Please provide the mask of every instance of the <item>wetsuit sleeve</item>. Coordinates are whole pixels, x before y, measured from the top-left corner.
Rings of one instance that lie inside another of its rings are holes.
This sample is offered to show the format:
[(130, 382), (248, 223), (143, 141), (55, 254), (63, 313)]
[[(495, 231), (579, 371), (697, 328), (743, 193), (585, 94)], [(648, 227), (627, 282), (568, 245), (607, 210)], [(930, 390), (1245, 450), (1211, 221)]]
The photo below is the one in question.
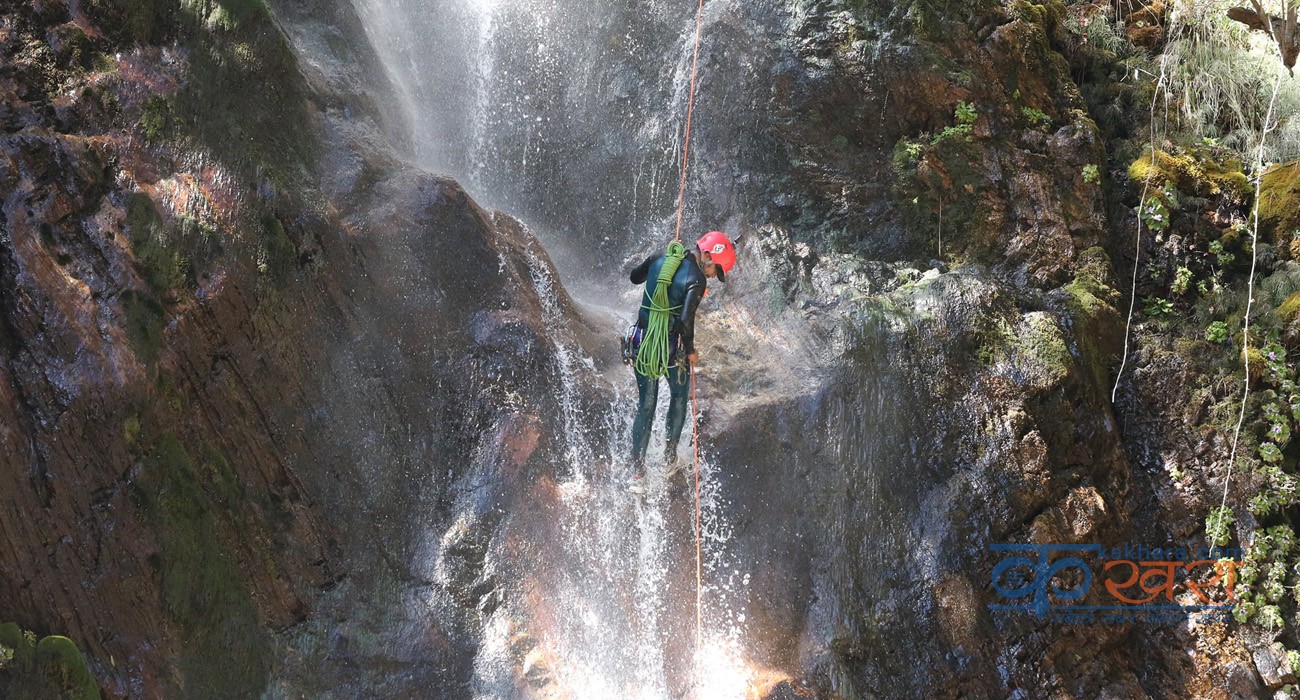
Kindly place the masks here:
[(630, 281), (634, 284), (642, 284), (647, 280), (648, 272), (650, 266), (657, 256), (651, 255), (645, 259), (642, 263), (631, 271), (630, 276)]
[(702, 298), (705, 287), (705, 283), (701, 281), (692, 284), (687, 287), (678, 321), (678, 326), (683, 349), (688, 354), (694, 353), (693, 332), (695, 314), (699, 303)]

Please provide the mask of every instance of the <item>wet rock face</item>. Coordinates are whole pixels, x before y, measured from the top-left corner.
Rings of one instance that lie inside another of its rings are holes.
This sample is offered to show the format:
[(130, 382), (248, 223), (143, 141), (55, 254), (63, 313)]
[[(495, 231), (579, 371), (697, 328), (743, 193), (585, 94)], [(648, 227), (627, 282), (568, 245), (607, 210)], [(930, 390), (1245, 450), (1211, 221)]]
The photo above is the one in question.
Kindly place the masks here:
[[(259, 695), (469, 695), (485, 637), (502, 637), (502, 695), (541, 696), (562, 686), (540, 638), (562, 626), (566, 536), (548, 529), (571, 510), (633, 518), (561, 493), (566, 460), (556, 328), (601, 357), (539, 244), (516, 220), (481, 209), (457, 183), (406, 166), (386, 145), (401, 120), (380, 107), (389, 91), (350, 2), (279, 0), (271, 4), (300, 58), (264, 13), (211, 14), (200, 29), (161, 19), (156, 4), (44, 3), (4, 12), (0, 34), (0, 352), (0, 597), (22, 627), (75, 638), (109, 697)], [(1250, 655), (1214, 630), (1078, 629), (990, 616), (990, 542), (1114, 542), (1156, 531), (1194, 532), (1178, 501), (1130, 469), (1169, 432), (1177, 411), (1132, 423), (1122, 444), (1108, 401), (1111, 367), (1123, 339), (1099, 189), (1081, 175), (1105, 155), (1054, 45), (1059, 6), (975, 7), (939, 26), (902, 8), (827, 1), (708, 3), (688, 224), (759, 229), (727, 291), (711, 297), (701, 324), (707, 441), (731, 531), (726, 546), (748, 588), (743, 654), (772, 677), (766, 697), (1069, 695), (1210, 697), (1204, 670), (1226, 659), (1233, 693), (1286, 680), (1271, 655)], [(656, 110), (681, 90), (683, 22), (639, 6), (589, 13), (596, 41), (543, 42), (531, 17), (557, 4), (523, 2), (506, 9), (497, 50), (511, 78), (550, 87), (487, 106), (494, 131), (484, 181), (575, 249), (622, 255), (674, 204), (673, 124)], [(275, 106), (223, 102), (205, 129), (186, 131), (186, 110), (248, 87), (248, 75), (274, 75)], [(665, 625), (671, 662), (686, 665), (689, 618)], [(576, 51), (590, 71), (563, 74), (545, 51)], [(1171, 390), (1176, 360), (1133, 381)], [(570, 398), (599, 413), (609, 407), (595, 382)], [(532, 143), (537, 118), (563, 123), (548, 143)], [(687, 601), (694, 581), (677, 572), (663, 584)], [(688, 538), (677, 539), (670, 556), (689, 560)], [(588, 112), (565, 101), (604, 94)], [(593, 92), (560, 89), (578, 74)]]
[[(1105, 166), (1106, 153), (1060, 53), (1063, 5), (962, 3), (947, 20), (914, 7), (830, 1), (708, 4), (686, 228), (722, 226), (755, 234), (740, 270), (702, 324), (708, 443), (734, 533), (726, 545), (750, 583), (744, 651), (754, 663), (798, 679), (770, 692), (783, 695), (913, 697), (920, 687), (937, 697), (1099, 693), (1112, 697), (1206, 694), (1197, 673), (1225, 657), (1235, 659), (1235, 683), (1246, 689), (1249, 660), (1234, 647), (1185, 657), (1189, 636), (1109, 626), (1076, 631), (1030, 619), (998, 620), (989, 614), (992, 542), (1116, 542), (1164, 530), (1161, 518), (1150, 518), (1150, 484), (1132, 477), (1133, 440), (1123, 444), (1109, 402), (1110, 377), (1123, 340), (1102, 189), (1084, 173)], [(618, 256), (657, 236), (674, 203), (676, 124), (658, 105), (680, 101), (689, 51), (689, 16), (630, 8), (600, 9), (566, 2), (522, 2), (500, 9), (492, 43), (484, 158), (475, 183), (553, 234), (559, 245)], [(491, 548), (471, 531), (500, 525), (480, 502), (453, 528), (445, 577), (474, 583), (480, 614), (493, 609)], [(509, 636), (519, 695), (542, 694), (552, 679), (534, 644)], [(521, 506), (551, 503), (555, 495), (539, 485), (531, 492), (491, 491)], [(565, 624), (539, 603), (534, 638)], [(510, 528), (519, 556), (529, 538)]]
[[(1025, 283), (1055, 286), (1068, 280), (1072, 257), (1101, 240), (1100, 188), (1081, 181), (1083, 167), (1105, 165), (1100, 143), (1063, 59), (1055, 50), (1064, 10), (1054, 5), (1004, 8), (992, 3), (963, 5), (946, 18), (900, 5), (822, 0), (815, 2), (712, 3), (704, 14), (685, 224), (686, 231), (782, 225), (798, 240), (825, 250), (853, 251), (878, 260), (929, 260), (946, 252), (982, 262)], [(456, 83), (447, 90), (484, 103), (471, 139), (458, 129), (443, 133), (427, 123), (443, 114), (426, 94), (411, 119), (435, 133), (438, 151), (456, 151), (428, 164), (472, 181), (472, 187), (546, 231), (554, 244), (619, 257), (670, 228), (677, 198), (681, 134), (694, 31), (691, 12), (658, 6), (595, 8), (566, 0), (539, 0), (496, 7), (481, 29), (390, 11), (425, 28), (482, 32), (482, 42), (467, 68), (483, 81), (477, 90)], [(973, 107), (975, 118), (957, 138), (939, 138), (958, 124), (954, 113), (962, 103)], [(395, 62), (398, 73), (429, 58), (407, 50)]]
[[(469, 555), (416, 619), (400, 620), (435, 579), (420, 563), (426, 528), (448, 529), (456, 495), (487, 470), (519, 471), (545, 453), (550, 426), (537, 398), (554, 390), (541, 367), (551, 356), (533, 275), (550, 263), (526, 230), (479, 208), (458, 185), (402, 166), (378, 146), (379, 120), (363, 94), (346, 92), (357, 74), (283, 71), (287, 44), (265, 13), (214, 14), (207, 25), (153, 24), (152, 4), (124, 7), (54, 2), (0, 11), (0, 121), (0, 515), (0, 592), (5, 618), (42, 634), (67, 634), (85, 650), (90, 670), (109, 697), (239, 697), (259, 695), (281, 675), (277, 659), (309, 658), (310, 687), (376, 689), (373, 671), (399, 658), (414, 669), (391, 685), (397, 695), (415, 685), (463, 683), (474, 645), (473, 606), (493, 588), (482, 583), (482, 562)], [(186, 133), (185, 112), (205, 90), (239, 91), (244, 68), (282, 98), (269, 115), (238, 99), (218, 103), (205, 127)], [(285, 110), (299, 116), (293, 127), (230, 142), (221, 128), (282, 117)], [(240, 62), (205, 63), (212, 42), (240, 43)], [(314, 186), (317, 163), (336, 166)], [(490, 518), (475, 533), (490, 539)]]
[[(910, 688), (925, 687), (942, 696), (964, 692), (1006, 693), (1004, 676), (1023, 686), (1078, 683), (1064, 667), (1045, 670), (1023, 660), (1067, 643), (1102, 668), (1112, 662), (1113, 629), (1063, 642), (1064, 629), (994, 620), (985, 606), (994, 601), (987, 581), (996, 559), (987, 549), (989, 542), (1100, 542), (1125, 531), (1127, 466), (1113, 421), (1106, 412), (1080, 409), (1104, 404), (1104, 389), (1085, 368), (1114, 350), (1116, 316), (1106, 307), (1090, 320), (1066, 293), (1044, 297), (1042, 311), (1020, 308), (1014, 291), (989, 280), (983, 270), (968, 268), (957, 272), (919, 276), (908, 282), (878, 280), (878, 295), (856, 303), (866, 316), (832, 379), (809, 394), (737, 413), (712, 441), (736, 531), (729, 545), (754, 581), (746, 612), (755, 660), (786, 671), (828, 694), (835, 688), (906, 698)], [(822, 297), (822, 322), (847, 312), (852, 302), (840, 301), (838, 310)], [(1101, 347), (1084, 345), (1080, 326), (1097, 330)], [(979, 649), (1021, 649), (1010, 656), (983, 654)]]
[[(1106, 216), (1100, 188), (1082, 178), (1085, 166), (1106, 164), (1101, 142), (1052, 43), (1057, 30), (1050, 6), (1046, 18), (993, 8), (938, 38), (904, 32), (883, 18), (867, 31), (896, 32), (858, 99), (829, 86), (852, 80), (872, 42), (838, 53), (832, 39), (862, 16), (810, 12), (803, 17), (803, 55), (820, 68), (828, 89), (801, 91), (816, 81), (788, 78), (783, 99), (809, 107), (825, 99), (839, 115), (886, 93), (901, 100), (870, 134), (834, 139), (834, 124), (788, 126), (780, 135), (783, 148), (808, 147), (808, 163), (780, 174), (783, 191), (837, 193), (792, 197), (810, 212), (800, 218), (754, 207), (793, 229), (762, 232), (744, 267), (762, 277), (737, 293), (781, 290), (790, 307), (801, 309), (807, 332), (839, 343), (822, 361), (833, 378), (797, 388), (770, 381), (744, 409), (719, 408), (728, 417), (710, 438), (736, 530), (728, 546), (747, 567), (756, 591), (747, 598), (749, 652), (761, 663), (785, 669), (832, 697), (857, 693), (909, 698), (919, 687), (936, 696), (1103, 692), (1111, 697), (1208, 694), (1197, 674), (1224, 659), (1248, 669), (1242, 649), (1213, 640), (1192, 656), (1145, 652), (1154, 645), (1195, 646), (1192, 636), (1100, 626), (1072, 630), (1031, 619), (1012, 621), (990, 615), (991, 542), (1090, 543), (1163, 535), (1170, 523), (1152, 514), (1150, 484), (1132, 472), (1134, 441), (1122, 435), (1108, 397), (1124, 334), (1115, 274), (1104, 251)], [(734, 356), (770, 341), (771, 330), (724, 324), (729, 338), (713, 347), (725, 369), (702, 368), (704, 386), (763, 386), (736, 374), (768, 372)], [(945, 255), (967, 263), (951, 273), (940, 264), (884, 266), (855, 257), (925, 260), (937, 255), (940, 233)], [(728, 298), (722, 316), (744, 314), (789, 333), (789, 321)], [(844, 226), (849, 242), (814, 235), (826, 220)], [(702, 157), (707, 179), (727, 179), (714, 158)], [(944, 129), (961, 126), (960, 103), (975, 107), (966, 132)], [(837, 143), (858, 159), (835, 157), (826, 146)], [(874, 192), (844, 185), (882, 181)], [(1194, 536), (1195, 524), (1182, 521), (1180, 537)]]

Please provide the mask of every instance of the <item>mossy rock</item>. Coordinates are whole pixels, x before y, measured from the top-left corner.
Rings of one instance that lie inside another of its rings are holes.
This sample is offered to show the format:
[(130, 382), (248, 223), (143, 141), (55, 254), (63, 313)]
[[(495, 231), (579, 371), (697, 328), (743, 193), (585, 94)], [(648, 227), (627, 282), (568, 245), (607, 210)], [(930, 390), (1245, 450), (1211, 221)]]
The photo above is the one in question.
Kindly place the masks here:
[(1169, 18), (1169, 8), (1163, 0), (1155, 0), (1148, 3), (1136, 3), (1129, 6), (1131, 10), (1126, 15), (1122, 24), (1125, 37), (1135, 46), (1157, 53), (1162, 49), (1166, 39), (1166, 28)]
[(1034, 3), (1027, 0), (1015, 0), (1011, 5), (1011, 14), (1016, 18), (1031, 22), (1042, 27), (1049, 36), (1053, 35), (1067, 13), (1066, 5), (1060, 0), (1048, 0), (1042, 3)]
[(1013, 341), (1015, 364), (1023, 373), (1021, 380), (1040, 387), (1049, 388), (1057, 385), (1067, 377), (1074, 365), (1074, 358), (1055, 317), (1050, 313), (1038, 311), (1026, 314), (1018, 325)]
[(1207, 340), (1197, 337), (1192, 337), (1188, 338), (1175, 338), (1173, 342), (1173, 349), (1179, 356), (1190, 358), (1202, 358), (1207, 357), (1216, 352), (1218, 348)]
[(1291, 240), (1300, 229), (1300, 159), (1287, 164), (1273, 168), (1266, 172), (1261, 179), (1258, 211), (1262, 233), (1276, 244), (1289, 246)]
[(1295, 292), (1288, 296), (1279, 307), (1274, 311), (1283, 324), (1291, 324), (1300, 314), (1300, 292)]
[[(1242, 353), (1239, 353), (1239, 357), (1249, 368), (1250, 379), (1252, 383), (1261, 380), (1267, 372), (1267, 360), (1261, 350), (1255, 347), (1250, 347)], [(1244, 362), (1248, 357), (1249, 363)]]
[(136, 269), (152, 293), (160, 299), (165, 299), (183, 289), (193, 288), (194, 284), (192, 265), (181, 244), (185, 242), (179, 235), (169, 235), (161, 215), (152, 199), (143, 192), (135, 192), (128, 197), (126, 227), (136, 259)]
[(73, 641), (64, 636), (47, 636), (34, 643), (35, 635), (24, 631), (13, 623), (0, 624), (0, 697), (10, 700), (97, 700), (101, 697), (98, 685), (90, 671), (81, 652)]
[(1160, 188), (1167, 182), (1175, 184), (1180, 191), (1203, 197), (1224, 196), (1243, 201), (1251, 192), (1250, 183), (1243, 171), (1241, 161), (1234, 159), (1218, 160), (1207, 155), (1190, 152), (1171, 154), (1158, 149), (1154, 153), (1146, 153), (1135, 160), (1128, 169), (1130, 179), (1138, 183), (1146, 182), (1149, 177), (1153, 188)]
[(16, 669), (29, 667), (33, 664), (34, 652), (34, 646), (26, 633), (16, 624), (11, 622), (0, 624), (0, 646), (10, 651), (4, 655), (9, 658), (4, 664), (0, 664), (0, 669)]
[(100, 696), (98, 686), (86, 665), (84, 658), (74, 642), (66, 637), (60, 636), (46, 636), (37, 644), (35, 656), (37, 665), (44, 676), (53, 682), (63, 691), (60, 697), (78, 700), (97, 700)]
[(1112, 303), (1118, 300), (1120, 294), (1110, 287), (1114, 276), (1111, 259), (1101, 246), (1093, 246), (1079, 253), (1075, 261), (1076, 283), (1087, 285), (1090, 293)]
[(152, 367), (157, 361), (164, 344), (163, 327), (165, 312), (162, 306), (154, 299), (146, 294), (129, 291), (123, 294), (121, 298), (125, 320), (125, 331), (128, 342), (140, 363)]
[(177, 697), (197, 698), (260, 697), (269, 673), (269, 642), (237, 563), (228, 551), (221, 534), (222, 524), (236, 521), (244, 495), (229, 465), (214, 446), (204, 446), (202, 462), (196, 463), (183, 443), (171, 434), (162, 437), (142, 461), (142, 467), (134, 485), (133, 498), (156, 539), (159, 552), (152, 558), (162, 595), (162, 605), (185, 645), (177, 663), (182, 687), (171, 689)]
[(1109, 384), (1109, 368), (1122, 352), (1124, 324), (1114, 304), (1120, 297), (1119, 292), (1105, 283), (1110, 276), (1110, 260), (1099, 247), (1081, 253), (1075, 279), (1058, 291), (1070, 315), (1072, 336), (1080, 354), (1080, 367), (1088, 371), (1092, 383), (1099, 392), (1105, 393)]

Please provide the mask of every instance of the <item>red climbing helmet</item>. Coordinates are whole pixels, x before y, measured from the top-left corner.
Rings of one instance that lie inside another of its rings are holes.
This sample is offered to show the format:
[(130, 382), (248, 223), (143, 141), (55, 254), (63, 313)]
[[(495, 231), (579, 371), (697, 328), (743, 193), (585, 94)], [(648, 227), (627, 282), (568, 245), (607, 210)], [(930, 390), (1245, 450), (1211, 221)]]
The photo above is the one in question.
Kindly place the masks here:
[(722, 231), (711, 231), (699, 239), (697, 244), (701, 252), (706, 252), (710, 254), (711, 260), (719, 266), (718, 280), (725, 282), (725, 273), (730, 271), (736, 264), (736, 254), (735, 247), (731, 240)]

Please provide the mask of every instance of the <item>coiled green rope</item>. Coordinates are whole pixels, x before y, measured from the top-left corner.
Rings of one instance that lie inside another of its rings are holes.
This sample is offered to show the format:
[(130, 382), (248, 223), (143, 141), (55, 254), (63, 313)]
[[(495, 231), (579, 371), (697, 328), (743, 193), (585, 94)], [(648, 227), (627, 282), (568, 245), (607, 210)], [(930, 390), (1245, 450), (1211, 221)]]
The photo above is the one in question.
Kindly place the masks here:
[(668, 289), (676, 272), (685, 256), (686, 250), (680, 241), (673, 241), (668, 244), (665, 261), (660, 269), (650, 306), (642, 306), (650, 311), (648, 324), (639, 347), (634, 367), (637, 373), (647, 377), (656, 379), (667, 374), (668, 366), (671, 360), (669, 345), (670, 316), (678, 307), (668, 307)]

